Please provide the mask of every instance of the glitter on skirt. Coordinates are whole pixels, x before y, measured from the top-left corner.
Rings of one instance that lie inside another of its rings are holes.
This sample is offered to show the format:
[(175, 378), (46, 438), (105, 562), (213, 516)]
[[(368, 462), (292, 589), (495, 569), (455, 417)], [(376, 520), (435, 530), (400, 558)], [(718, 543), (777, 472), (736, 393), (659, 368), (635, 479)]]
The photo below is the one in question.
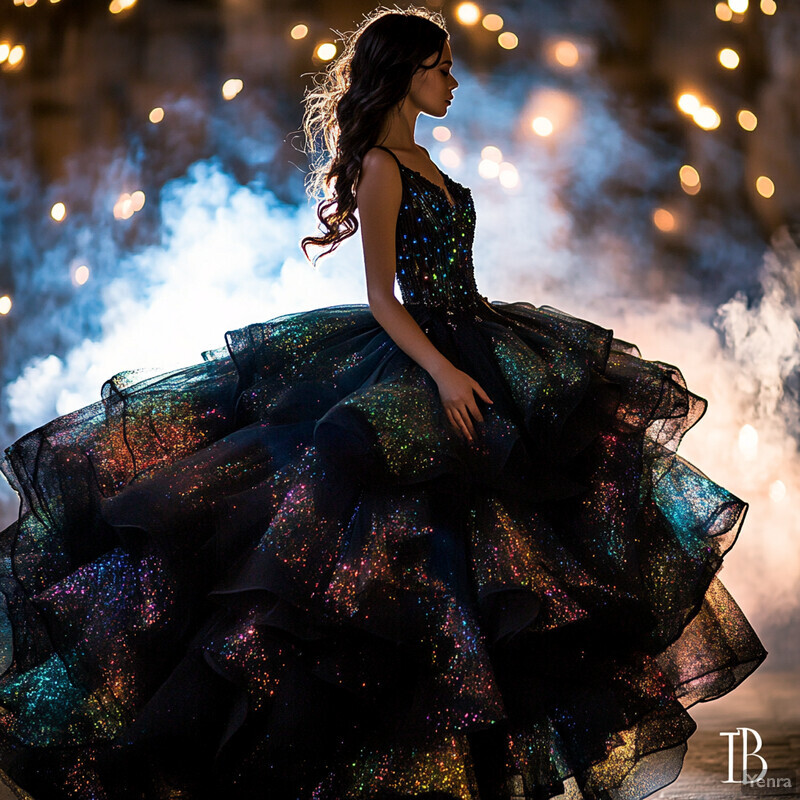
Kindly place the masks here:
[(365, 305), (336, 306), (283, 316), (227, 333), (226, 347), (203, 354), (203, 362), (165, 374), (119, 373), (104, 384), (101, 401), (31, 431), (6, 450), (1, 469), (22, 499), (19, 519), (1, 534), (0, 767), (37, 800), (302, 799), (433, 797), (473, 800), (554, 797), (571, 778), (586, 800), (638, 800), (675, 779), (696, 726), (686, 708), (732, 690), (766, 658), (763, 645), (716, 575), (739, 531), (747, 506), (676, 454), (681, 438), (705, 411), (706, 401), (689, 391), (678, 368), (642, 359), (638, 350), (606, 329), (548, 306), (486, 300), (475, 287), (472, 262), (475, 211), (470, 191), (442, 173), (447, 190), (400, 163), (403, 193), (396, 231), (397, 275), (405, 306), (441, 353), (476, 379), (493, 399), (471, 445), (449, 428), (433, 379), (396, 346)]

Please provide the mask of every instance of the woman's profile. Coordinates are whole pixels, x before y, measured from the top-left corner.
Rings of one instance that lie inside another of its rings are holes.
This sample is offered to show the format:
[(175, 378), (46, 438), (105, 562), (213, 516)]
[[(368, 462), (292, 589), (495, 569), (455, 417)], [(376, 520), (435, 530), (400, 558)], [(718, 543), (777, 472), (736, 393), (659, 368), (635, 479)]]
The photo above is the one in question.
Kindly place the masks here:
[(476, 287), (471, 256), (477, 213), (470, 190), (439, 169), (414, 137), (418, 114), (444, 117), (458, 89), (457, 64), (441, 14), (415, 7), (374, 10), (348, 38), (343, 52), (305, 99), (309, 153), (321, 153), (309, 176), (321, 230), (300, 244), (329, 252), (358, 231), (362, 239), (368, 304), (329, 306), (257, 322), (226, 333), (226, 346), (194, 365), (141, 381), (123, 371), (105, 382), (100, 402), (53, 420), (10, 445), (0, 466), (21, 499), (20, 516), (0, 537), (0, 575), (10, 648), (0, 681), (0, 768), (35, 800), (205, 798), (304, 800), (421, 797), (472, 800), (557, 797), (572, 780), (585, 798), (632, 800), (645, 797), (677, 778), (695, 724), (686, 708), (729, 692), (762, 663), (767, 651), (716, 575), (741, 526), (748, 506), (676, 454), (682, 437), (705, 412), (706, 401), (688, 389), (678, 367), (643, 359), (638, 349), (597, 324), (531, 301), (489, 301)]

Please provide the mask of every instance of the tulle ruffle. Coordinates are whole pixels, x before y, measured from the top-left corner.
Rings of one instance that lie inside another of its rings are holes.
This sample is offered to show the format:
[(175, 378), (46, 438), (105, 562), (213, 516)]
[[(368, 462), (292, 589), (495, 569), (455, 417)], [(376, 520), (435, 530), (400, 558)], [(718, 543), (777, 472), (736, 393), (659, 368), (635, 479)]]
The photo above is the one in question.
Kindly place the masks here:
[(408, 308), (438, 349), (477, 380), (495, 403), (480, 403), (484, 421), (472, 446), (449, 428), (432, 378), (397, 347), (365, 306), (338, 306), (285, 316), (228, 333), (227, 347), (207, 352), (202, 363), (163, 375), (119, 374), (104, 385), (102, 401), (34, 430), (7, 449), (2, 469), (22, 499), (20, 518), (2, 534), (0, 583), (13, 640), (0, 685), (0, 765), (35, 798), (257, 797), (333, 799), (420, 796), (459, 798), (553, 797), (574, 777), (584, 797), (621, 800), (645, 797), (677, 777), (694, 724), (686, 708), (730, 691), (765, 659), (764, 647), (715, 574), (738, 534), (747, 506), (676, 454), (681, 438), (706, 410), (674, 366), (641, 359), (638, 350), (601, 327), (551, 308), (486, 301), (476, 311), (453, 315), (422, 306)]

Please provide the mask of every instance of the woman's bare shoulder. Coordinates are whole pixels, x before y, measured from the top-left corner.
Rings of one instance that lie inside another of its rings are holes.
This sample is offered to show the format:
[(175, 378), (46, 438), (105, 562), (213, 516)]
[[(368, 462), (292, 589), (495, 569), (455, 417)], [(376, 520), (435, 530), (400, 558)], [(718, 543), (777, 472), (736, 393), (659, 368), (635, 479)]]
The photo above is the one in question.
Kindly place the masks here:
[(398, 168), (395, 163), (395, 159), (390, 153), (383, 149), (378, 147), (373, 147), (366, 151), (362, 159), (361, 173), (363, 174), (369, 171), (387, 175), (391, 173), (398, 174)]
[(399, 200), (401, 192), (401, 180), (399, 170), (392, 155), (381, 148), (373, 147), (366, 152), (362, 158), (361, 168), (358, 181), (357, 190), (358, 195), (367, 199), (381, 199), (385, 201), (387, 197), (396, 194)]

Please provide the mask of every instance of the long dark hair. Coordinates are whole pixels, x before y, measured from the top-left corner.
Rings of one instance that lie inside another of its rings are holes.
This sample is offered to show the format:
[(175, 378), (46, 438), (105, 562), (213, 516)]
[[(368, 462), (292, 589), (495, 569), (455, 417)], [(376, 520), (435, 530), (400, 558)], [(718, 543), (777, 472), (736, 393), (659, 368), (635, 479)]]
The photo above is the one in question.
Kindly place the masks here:
[[(314, 199), (322, 193), (325, 199), (318, 201), (316, 213), (324, 231), (321, 235), (304, 237), (299, 244), (308, 260), (307, 248), (311, 245), (329, 248), (312, 259), (315, 266), (318, 258), (333, 252), (339, 244), (358, 230), (355, 189), (364, 153), (374, 145), (387, 113), (407, 95), (414, 73), (419, 69), (432, 69), (439, 62), (448, 35), (442, 15), (427, 9), (412, 6), (404, 10), (379, 7), (369, 14), (355, 32), (343, 36), (344, 46), (341, 54), (320, 77), (315, 78), (315, 87), (306, 92), (303, 122), (307, 154), (323, 153), (312, 165), (306, 183), (307, 192)], [(437, 52), (436, 64), (425, 67), (420, 63)]]

